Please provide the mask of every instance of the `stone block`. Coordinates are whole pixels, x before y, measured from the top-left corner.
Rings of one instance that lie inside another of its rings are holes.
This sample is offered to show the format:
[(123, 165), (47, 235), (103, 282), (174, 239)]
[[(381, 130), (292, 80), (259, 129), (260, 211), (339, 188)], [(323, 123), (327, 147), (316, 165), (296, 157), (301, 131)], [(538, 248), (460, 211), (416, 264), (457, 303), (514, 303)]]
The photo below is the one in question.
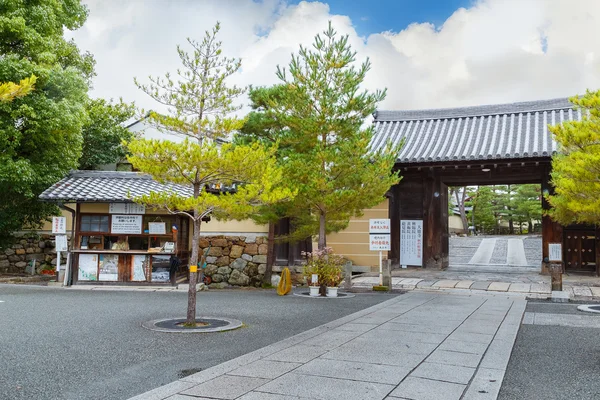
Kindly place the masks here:
[(235, 269), (236, 270), (243, 270), (246, 266), (248, 263), (249, 262), (241, 258), (237, 258), (236, 260), (231, 263), (231, 268)]
[(180, 393), (184, 395), (208, 398), (225, 399), (235, 399), (270, 381), (268, 379), (249, 377), (223, 375), (209, 381), (195, 386)]
[(241, 246), (237, 245), (232, 245), (230, 251), (229, 256), (234, 259), (239, 258), (241, 257), (244, 250), (245, 249)]
[(26, 253), (29, 254), (33, 254), (34, 252), (34, 248), (30, 247), (27, 247), (25, 250)]
[(26, 250), (22, 248), (18, 248), (20, 249), (16, 249), (15, 252), (18, 255), (22, 255), (26, 254)]
[(16, 249), (23, 249), (23, 246), (20, 244), (15, 244), (11, 246), (13, 247), (11, 248)]
[(565, 291), (552, 291), (551, 300), (552, 302), (559, 303), (568, 303), (570, 298), (569, 293)]
[(265, 274), (267, 266), (267, 264), (260, 264), (258, 267), (258, 274), (262, 274), (261, 275)]
[(423, 362), (416, 370), (411, 373), (411, 376), (440, 381), (462, 384), (468, 384), (476, 370), (475, 368), (455, 366), (450, 367), (447, 365), (435, 363)]
[(10, 266), (10, 262), (7, 260), (0, 260), (0, 268), (8, 268)]
[(219, 257), (223, 255), (223, 249), (220, 247), (211, 247), (208, 253), (209, 256), (212, 256)]
[(221, 282), (217, 283), (212, 283), (208, 286), (211, 288), (219, 289), (223, 289), (227, 287), (228, 285), (228, 283), (226, 282)]
[(4, 254), (8, 256), (14, 255), (15, 254), (15, 250), (11, 248), (4, 250)]
[(481, 359), (482, 355), (473, 354), (469, 353), (461, 353), (449, 351), (441, 350), (438, 349), (429, 356), (427, 360), (430, 362), (444, 364), (448, 365), (468, 367), (475, 368), (479, 363)]
[(220, 256), (215, 262), (216, 265), (220, 267), (227, 266), (230, 264), (230, 257), (228, 256)]
[(214, 264), (208, 264), (204, 270), (204, 274), (211, 276), (216, 273), (217, 273), (218, 268), (219, 267)]
[(467, 385), (432, 380), (410, 376), (399, 385), (395, 390), (390, 393), (390, 396), (395, 396), (404, 398), (424, 400), (436, 400), (440, 399), (449, 400), (459, 400), (461, 397)]
[(258, 247), (258, 254), (263, 255), (267, 255), (268, 249), (268, 245), (266, 244), (260, 244)]
[(27, 263), (23, 261), (22, 261), (15, 263), (15, 267), (18, 268), (25, 268), (27, 265)]
[(8, 256), (4, 254), (0, 254), (0, 260), (7, 260), (8, 258)]
[(227, 239), (223, 238), (214, 238), (210, 240), (211, 244), (211, 246), (216, 247), (227, 247), (228, 245)]
[(247, 276), (252, 277), (256, 277), (254, 276), (258, 275), (258, 265), (254, 263), (248, 263), (248, 264), (245, 269), (244, 267), (244, 272)]
[(492, 282), (489, 286), (487, 290), (490, 291), (497, 291), (504, 292), (508, 291), (509, 287), (510, 287), (510, 283), (504, 282)]
[(254, 255), (252, 261), (253, 262), (257, 264), (263, 264), (267, 262), (267, 256), (265, 255)]
[(257, 361), (250, 363), (227, 373), (229, 375), (253, 377), (270, 379), (274, 379), (302, 365), (299, 363), (290, 363), (266, 360), (257, 360)]
[(39, 241), (37, 245), (39, 248), (44, 249), (46, 246), (46, 242), (44, 241)]
[(228, 246), (229, 247), (224, 247), (222, 251), (223, 256), (230, 256), (230, 247)]
[(223, 275), (229, 275), (232, 271), (233, 270), (229, 267), (227, 266), (223, 266), (218, 268), (217, 273)]
[(252, 256), (247, 254), (243, 254), (242, 253), (241, 258), (247, 261), (252, 261)]
[(316, 358), (300, 367), (295, 371), (301, 374), (353, 380), (358, 381), (398, 385), (410, 371), (409, 368), (398, 366), (368, 364), (357, 362), (353, 362)]
[(467, 280), (462, 280), (464, 281), (460, 281), (456, 284), (455, 288), (460, 289), (469, 289), (474, 282), (475, 281)]
[(244, 250), (244, 254), (248, 254), (253, 256), (258, 254), (258, 245), (254, 243), (249, 243), (251, 244), (247, 244)]
[(275, 274), (274, 273), (271, 277), (271, 285), (276, 287), (277, 286), (279, 285), (281, 278), (279, 275)]
[(53, 258), (50, 262), (51, 265), (56, 265), (57, 263), (57, 259), (55, 258)]
[(256, 243), (256, 236), (247, 236), (247, 238), (246, 236), (244, 240), (246, 244), (250, 243)]
[(204, 238), (200, 238), (199, 243), (199, 247), (204, 248), (202, 249), (209, 247), (210, 245), (210, 243), (208, 239)]
[(211, 275), (212, 282), (218, 283), (223, 281), (224, 280), (224, 276), (218, 273)]
[(218, 257), (211, 256), (207, 256), (206, 259), (207, 264), (213, 264), (217, 261)]
[(473, 283), (470, 288), (472, 290), (488, 290), (489, 285), (490, 287), (491, 282), (485, 281), (477, 281)]
[(26, 255), (26, 261), (34, 260), (39, 261), (43, 261), (45, 257), (44, 256), (43, 254), (30, 254)]
[(250, 282), (250, 278), (245, 274), (236, 269), (232, 271), (228, 281), (231, 285), (244, 286), (248, 285)]

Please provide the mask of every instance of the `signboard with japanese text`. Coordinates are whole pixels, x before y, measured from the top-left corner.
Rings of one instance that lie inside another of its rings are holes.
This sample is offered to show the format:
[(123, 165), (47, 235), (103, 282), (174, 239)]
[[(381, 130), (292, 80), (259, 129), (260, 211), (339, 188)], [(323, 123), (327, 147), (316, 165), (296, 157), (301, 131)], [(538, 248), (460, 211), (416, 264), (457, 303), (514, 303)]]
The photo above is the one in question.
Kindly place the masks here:
[(148, 225), (149, 230), (149, 234), (162, 235), (166, 234), (166, 223), (164, 222), (149, 222)]
[(52, 233), (55, 234), (66, 234), (66, 217), (52, 217)]
[(56, 235), (55, 238), (55, 242), (56, 252), (65, 252), (68, 250), (67, 237), (66, 235)]
[(116, 234), (142, 234), (142, 215), (112, 215), (111, 233)]
[(109, 214), (145, 214), (145, 206), (133, 203), (109, 203)]
[(562, 261), (563, 257), (562, 256), (562, 244), (560, 243), (550, 243), (548, 244), (549, 254), (549, 261), (552, 262), (558, 262)]
[(388, 234), (391, 232), (390, 227), (390, 219), (370, 219), (369, 222), (369, 233), (372, 234)]
[(400, 265), (423, 266), (423, 220), (400, 220)]
[(370, 234), (370, 251), (387, 251), (391, 250), (390, 241), (390, 234)]

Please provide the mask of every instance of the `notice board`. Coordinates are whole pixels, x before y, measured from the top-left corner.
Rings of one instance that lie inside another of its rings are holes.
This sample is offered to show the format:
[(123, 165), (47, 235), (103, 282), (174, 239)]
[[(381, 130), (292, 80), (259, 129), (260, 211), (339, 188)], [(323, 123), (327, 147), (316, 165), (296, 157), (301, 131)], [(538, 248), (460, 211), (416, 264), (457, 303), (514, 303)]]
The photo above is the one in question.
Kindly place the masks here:
[(423, 266), (423, 220), (400, 220), (400, 265)]

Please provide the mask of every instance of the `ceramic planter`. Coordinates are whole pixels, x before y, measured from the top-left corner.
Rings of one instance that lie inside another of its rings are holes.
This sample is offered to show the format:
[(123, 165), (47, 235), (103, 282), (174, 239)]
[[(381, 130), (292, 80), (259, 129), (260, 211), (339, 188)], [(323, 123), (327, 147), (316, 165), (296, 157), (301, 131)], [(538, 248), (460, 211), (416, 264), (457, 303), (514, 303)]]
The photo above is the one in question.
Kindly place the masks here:
[(310, 296), (313, 297), (318, 297), (319, 295), (319, 291), (320, 287), (318, 286), (309, 286), (310, 290)]
[(338, 287), (327, 287), (327, 291), (326, 296), (329, 297), (338, 297)]

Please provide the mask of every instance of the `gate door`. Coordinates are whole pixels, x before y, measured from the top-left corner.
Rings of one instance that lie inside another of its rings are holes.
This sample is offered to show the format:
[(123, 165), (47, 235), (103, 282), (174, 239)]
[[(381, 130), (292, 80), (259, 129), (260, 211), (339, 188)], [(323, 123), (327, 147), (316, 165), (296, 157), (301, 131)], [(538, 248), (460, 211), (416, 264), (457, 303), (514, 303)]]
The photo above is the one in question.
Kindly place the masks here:
[(595, 233), (595, 229), (578, 229), (566, 228), (564, 231), (564, 246), (565, 268), (568, 271), (595, 272), (596, 268)]

